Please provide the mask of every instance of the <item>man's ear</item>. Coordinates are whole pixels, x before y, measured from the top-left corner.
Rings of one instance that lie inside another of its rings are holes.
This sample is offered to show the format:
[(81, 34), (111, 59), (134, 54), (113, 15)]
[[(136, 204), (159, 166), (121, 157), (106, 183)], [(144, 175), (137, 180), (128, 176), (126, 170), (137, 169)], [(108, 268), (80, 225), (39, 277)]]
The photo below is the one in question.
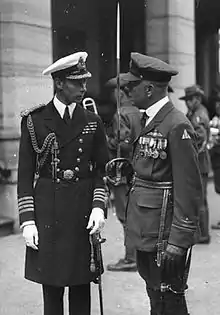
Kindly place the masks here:
[(55, 87), (60, 90), (64, 89), (63, 88), (63, 82), (64, 84), (63, 80), (59, 79), (61, 78), (56, 77), (54, 80)]
[(154, 87), (154, 85), (152, 84), (147, 84), (144, 86), (144, 90), (145, 96), (148, 96), (146, 97), (151, 98), (153, 93)]

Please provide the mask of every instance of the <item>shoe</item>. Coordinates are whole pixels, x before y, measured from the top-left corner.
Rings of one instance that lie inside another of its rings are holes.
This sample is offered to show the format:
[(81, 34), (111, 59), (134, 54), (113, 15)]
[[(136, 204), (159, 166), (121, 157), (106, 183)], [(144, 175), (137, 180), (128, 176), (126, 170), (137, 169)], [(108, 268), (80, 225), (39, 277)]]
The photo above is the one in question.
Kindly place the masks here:
[(210, 236), (202, 236), (204, 237), (200, 237), (197, 242), (197, 244), (209, 244), (211, 240)]
[(218, 224), (215, 224), (211, 225), (211, 229), (215, 229), (220, 230), (220, 221), (218, 222), (216, 223)]
[(136, 262), (130, 260), (124, 259), (120, 259), (117, 263), (113, 264), (108, 264), (107, 266), (107, 270), (112, 271), (137, 271), (137, 267)]

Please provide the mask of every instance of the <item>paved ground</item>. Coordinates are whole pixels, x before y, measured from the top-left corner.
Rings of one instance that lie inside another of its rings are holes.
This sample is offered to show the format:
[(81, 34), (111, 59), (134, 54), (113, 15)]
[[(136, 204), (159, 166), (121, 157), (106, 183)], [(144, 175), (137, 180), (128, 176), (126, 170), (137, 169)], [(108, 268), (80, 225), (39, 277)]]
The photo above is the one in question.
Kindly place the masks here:
[[(42, 314), (41, 307), (42, 303), (41, 298), (40, 285), (34, 284), (23, 279), (24, 245), (21, 235), (17, 234), (2, 238), (0, 238), (0, 315), (37, 315)], [(220, 315), (219, 303), (220, 299), (220, 231), (211, 231), (212, 240), (210, 245), (196, 245), (194, 251), (189, 283), (189, 288), (187, 295), (191, 315)], [(103, 278), (105, 315), (144, 315), (148, 314), (149, 304), (146, 296), (144, 283), (139, 277), (137, 273), (114, 273), (106, 271)], [(115, 261), (123, 256), (123, 237), (121, 227), (113, 214), (110, 214), (103, 236), (108, 240), (103, 246), (104, 260), (105, 264)], [(217, 222), (218, 217), (220, 220), (220, 196), (215, 194), (212, 183), (210, 183), (208, 189), (208, 194), (211, 216), (211, 223)], [(93, 285), (92, 292), (92, 315), (99, 315), (98, 300), (98, 289), (96, 285)]]

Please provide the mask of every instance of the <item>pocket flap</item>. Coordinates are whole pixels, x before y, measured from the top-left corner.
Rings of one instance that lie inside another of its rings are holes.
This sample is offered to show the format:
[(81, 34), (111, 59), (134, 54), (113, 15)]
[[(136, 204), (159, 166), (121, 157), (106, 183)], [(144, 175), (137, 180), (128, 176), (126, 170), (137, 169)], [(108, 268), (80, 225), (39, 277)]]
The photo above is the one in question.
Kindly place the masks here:
[(141, 188), (139, 188), (135, 190), (135, 196), (137, 204), (140, 207), (153, 208), (157, 208), (157, 209), (162, 207), (163, 199), (163, 190), (161, 189), (142, 188)]

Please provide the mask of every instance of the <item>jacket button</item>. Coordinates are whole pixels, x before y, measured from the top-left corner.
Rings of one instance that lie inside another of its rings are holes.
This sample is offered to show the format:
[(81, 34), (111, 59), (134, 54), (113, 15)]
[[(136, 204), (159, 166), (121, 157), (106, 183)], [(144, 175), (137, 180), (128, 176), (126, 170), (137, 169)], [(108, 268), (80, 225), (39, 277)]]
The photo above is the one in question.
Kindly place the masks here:
[(81, 161), (80, 158), (77, 158), (77, 162), (79, 163)]
[(79, 180), (78, 176), (77, 178), (76, 176), (75, 181), (78, 182)]
[(60, 179), (59, 178), (55, 181), (58, 183), (60, 183)]
[(83, 143), (83, 139), (81, 137), (79, 140), (80, 143)]
[(79, 167), (75, 167), (75, 171), (79, 172), (77, 171), (79, 171)]
[(82, 153), (83, 151), (81, 147), (80, 149), (79, 147), (78, 152)]

